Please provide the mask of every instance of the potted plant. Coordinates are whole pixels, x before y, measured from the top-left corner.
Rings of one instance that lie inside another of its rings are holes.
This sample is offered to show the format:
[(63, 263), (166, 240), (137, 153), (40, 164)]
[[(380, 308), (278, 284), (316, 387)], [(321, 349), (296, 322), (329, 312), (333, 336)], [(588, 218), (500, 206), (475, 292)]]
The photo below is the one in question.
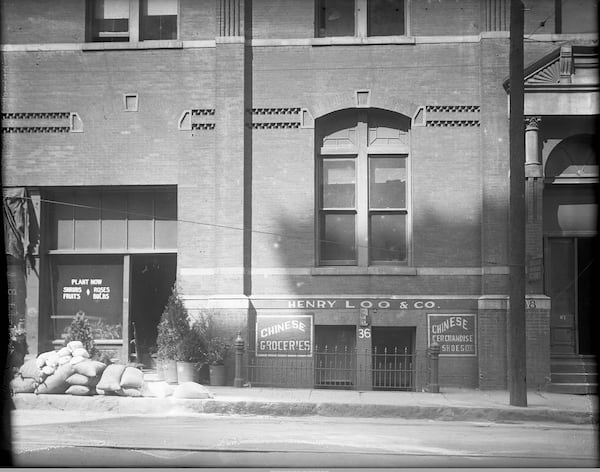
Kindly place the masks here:
[(206, 350), (203, 344), (203, 341), (197, 328), (193, 325), (183, 336), (176, 349), (177, 369), (178, 382), (199, 382), (199, 375), (198, 364), (205, 361), (206, 354)]
[(177, 284), (175, 284), (164, 310), (157, 328), (157, 338), (156, 342), (157, 348), (158, 372), (158, 376), (169, 383), (177, 383), (177, 367), (178, 347), (186, 334), (190, 330), (187, 311), (178, 292)]
[(225, 360), (231, 347), (222, 337), (216, 335), (216, 331), (212, 315), (210, 314), (206, 315), (202, 314), (198, 323), (198, 328), (205, 351), (205, 362), (209, 365), (210, 381), (210, 386), (221, 386), (225, 385)]

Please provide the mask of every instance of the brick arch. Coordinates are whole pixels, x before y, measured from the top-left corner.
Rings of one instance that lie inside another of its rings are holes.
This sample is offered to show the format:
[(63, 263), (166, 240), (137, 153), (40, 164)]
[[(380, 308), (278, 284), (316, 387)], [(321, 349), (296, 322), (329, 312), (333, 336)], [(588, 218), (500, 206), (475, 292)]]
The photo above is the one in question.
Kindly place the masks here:
[[(311, 113), (314, 119), (320, 118), (328, 114), (345, 109), (358, 108), (355, 91), (346, 93), (340, 93), (326, 97), (321, 100), (312, 107)], [(381, 96), (377, 96), (377, 94), (370, 93), (368, 108), (377, 108), (398, 113), (406, 116), (412, 118), (418, 109), (418, 105), (409, 101), (398, 98), (393, 98)]]

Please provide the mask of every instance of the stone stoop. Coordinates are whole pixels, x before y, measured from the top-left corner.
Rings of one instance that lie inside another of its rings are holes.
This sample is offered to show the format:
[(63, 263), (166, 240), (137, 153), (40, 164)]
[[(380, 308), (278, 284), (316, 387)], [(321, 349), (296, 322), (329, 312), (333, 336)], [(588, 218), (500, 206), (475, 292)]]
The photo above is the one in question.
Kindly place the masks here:
[(561, 357), (552, 357), (551, 362), (551, 383), (548, 390), (553, 393), (580, 394), (594, 394), (598, 393), (598, 376), (596, 360), (594, 356), (573, 355)]

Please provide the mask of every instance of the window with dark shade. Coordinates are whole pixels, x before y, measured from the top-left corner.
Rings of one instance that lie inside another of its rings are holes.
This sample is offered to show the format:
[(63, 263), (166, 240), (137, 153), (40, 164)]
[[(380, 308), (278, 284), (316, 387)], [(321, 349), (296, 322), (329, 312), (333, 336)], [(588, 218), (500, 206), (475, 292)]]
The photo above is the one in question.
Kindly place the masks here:
[(406, 35), (405, 0), (317, 0), (316, 9), (316, 19), (317, 29), (316, 33), (318, 37), (355, 36), (359, 37), (372, 36), (383, 36)]
[(382, 36), (405, 35), (404, 16), (404, 0), (368, 0), (368, 10), (367, 21), (368, 25), (367, 32), (368, 36)]
[(141, 26), (141, 40), (168, 40), (177, 39), (177, 0), (144, 0), (142, 3)]

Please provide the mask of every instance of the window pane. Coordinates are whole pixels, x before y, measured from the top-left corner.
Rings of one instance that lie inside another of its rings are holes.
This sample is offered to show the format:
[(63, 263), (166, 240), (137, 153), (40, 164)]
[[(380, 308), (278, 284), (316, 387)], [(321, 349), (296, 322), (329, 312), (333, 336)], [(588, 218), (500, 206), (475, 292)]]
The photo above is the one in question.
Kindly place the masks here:
[(76, 205), (75, 210), (75, 249), (98, 249), (100, 246), (100, 211), (98, 194), (76, 193), (75, 196)]
[(156, 193), (155, 206), (155, 247), (163, 249), (173, 249), (177, 248), (177, 198), (175, 192), (160, 192)]
[(104, 41), (127, 41), (129, 28), (129, 0), (95, 0), (94, 5), (93, 32), (93, 36), (95, 40)]
[(404, 158), (381, 157), (371, 157), (369, 160), (369, 170), (370, 174), (369, 187), (369, 196), (370, 208), (405, 208), (406, 204), (406, 162)]
[(177, 0), (147, 0), (143, 3), (142, 16), (142, 39), (147, 40), (162, 40), (177, 39)]
[(150, 192), (137, 192), (129, 194), (128, 211), (128, 246), (130, 249), (135, 248), (153, 248), (153, 194)]
[(370, 216), (370, 257), (372, 261), (406, 261), (407, 256), (406, 251), (406, 215), (390, 214), (378, 214)]
[(368, 0), (368, 36), (405, 35), (404, 20), (404, 4), (403, 0)]
[(355, 187), (356, 181), (355, 164), (354, 160), (327, 159), (323, 159), (322, 164), (323, 168), (322, 173), (323, 208), (354, 208), (355, 204)]
[(355, 0), (320, 0), (318, 12), (319, 29), (318, 33), (320, 37), (333, 36), (353, 36), (355, 23), (355, 9), (354, 4)]
[(102, 248), (107, 249), (125, 249), (127, 246), (127, 223), (126, 219), (127, 209), (127, 194), (119, 192), (110, 192), (104, 194), (102, 198)]
[(355, 215), (351, 214), (323, 214), (321, 229), (321, 260), (326, 261), (356, 261), (355, 228)]
[(74, 249), (74, 212), (73, 197), (71, 193), (64, 193), (50, 198), (54, 200), (58, 203), (52, 203), (54, 209), (56, 221), (56, 244), (55, 249)]
[(93, 328), (100, 323), (112, 327), (117, 339), (122, 338), (123, 298), (123, 268), (122, 257), (102, 256), (77, 256), (77, 258), (70, 257), (59, 259), (54, 263), (53, 274), (55, 309), (52, 316), (53, 324), (54, 338), (59, 339), (64, 336), (75, 314), (79, 311), (83, 311)]

